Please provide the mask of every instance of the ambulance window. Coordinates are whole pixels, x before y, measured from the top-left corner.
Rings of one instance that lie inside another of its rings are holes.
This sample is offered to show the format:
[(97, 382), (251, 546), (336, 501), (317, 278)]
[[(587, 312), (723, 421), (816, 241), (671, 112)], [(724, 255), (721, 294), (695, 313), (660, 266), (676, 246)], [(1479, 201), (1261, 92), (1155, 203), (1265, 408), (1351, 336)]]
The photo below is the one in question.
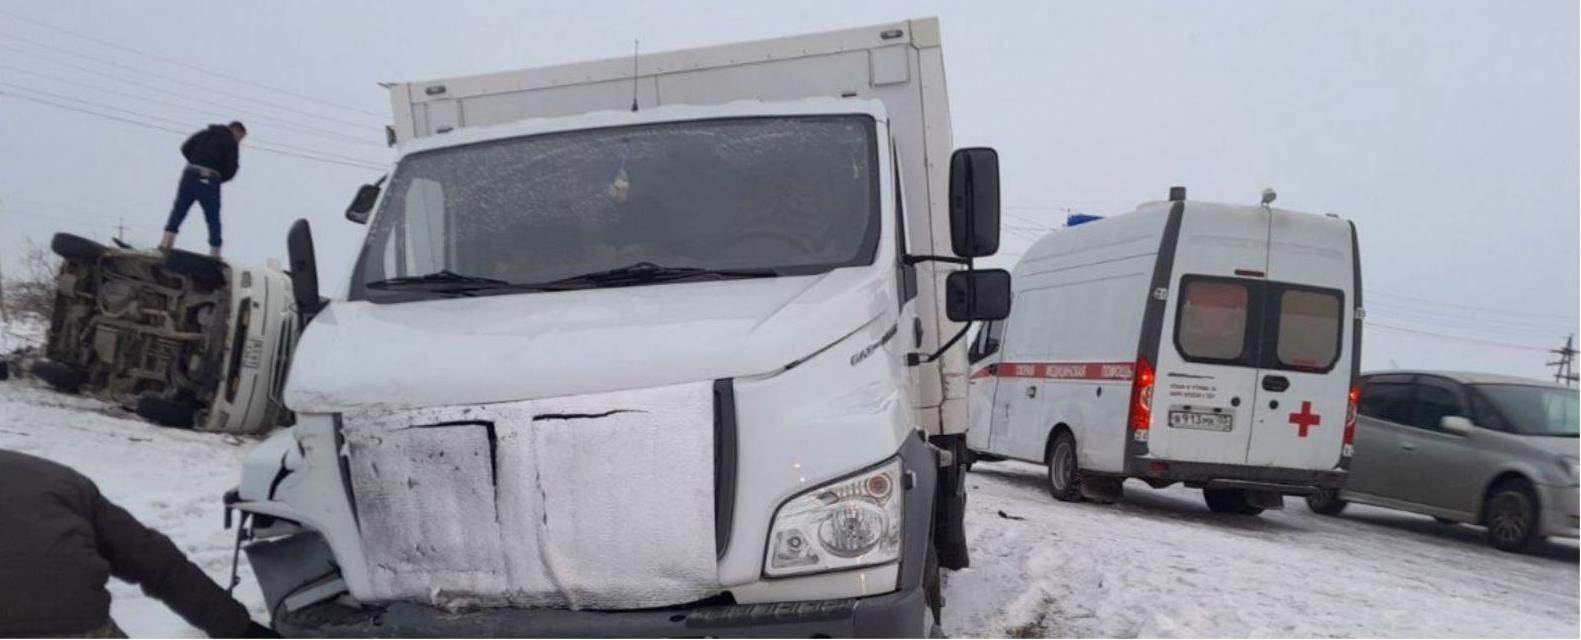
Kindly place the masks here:
[(1338, 293), (1297, 289), (1285, 289), (1280, 296), (1276, 352), (1279, 365), (1298, 370), (1325, 370), (1333, 366), (1338, 357), (1341, 339), (1341, 297)]
[(1229, 361), (1240, 359), (1245, 349), (1249, 295), (1246, 285), (1233, 282), (1187, 279), (1184, 283), (1179, 312), (1180, 318), (1177, 327), (1177, 343), (1183, 355), (1190, 359)]

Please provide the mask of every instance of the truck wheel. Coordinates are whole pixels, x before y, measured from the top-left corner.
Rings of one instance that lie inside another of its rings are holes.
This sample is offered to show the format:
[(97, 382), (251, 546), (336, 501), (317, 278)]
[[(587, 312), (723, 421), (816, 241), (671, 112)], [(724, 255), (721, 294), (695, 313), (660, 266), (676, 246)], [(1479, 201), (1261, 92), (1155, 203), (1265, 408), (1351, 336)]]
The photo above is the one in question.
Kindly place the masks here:
[(1337, 515), (1345, 509), (1349, 502), (1339, 498), (1338, 490), (1332, 489), (1321, 489), (1315, 493), (1307, 495), (1305, 499), (1310, 510), (1317, 514), (1330, 516)]
[(1484, 508), (1484, 520), (1486, 524), (1488, 541), (1493, 547), (1505, 551), (1522, 551), (1537, 539), (1537, 501), (1529, 484), (1522, 479), (1502, 481), (1491, 493)]
[(1238, 489), (1204, 489), (1204, 495), (1205, 501), (1210, 510), (1216, 513), (1222, 513), (1240, 515), (1259, 515), (1264, 509), (1250, 504), (1247, 499), (1246, 491)]
[(1080, 488), (1080, 478), (1075, 437), (1070, 432), (1061, 430), (1051, 445), (1047, 460), (1049, 490), (1054, 499), (1064, 502), (1081, 502), (1083, 499)]
[(42, 380), (57, 390), (68, 393), (75, 393), (87, 378), (86, 373), (76, 367), (49, 360), (42, 360), (32, 364), (31, 371), (34, 376)]
[(189, 428), (193, 426), (196, 409), (195, 405), (185, 402), (169, 400), (155, 396), (145, 396), (138, 397), (135, 413), (142, 418), (163, 426)]
[(164, 266), (167, 270), (188, 277), (199, 285), (208, 289), (217, 288), (225, 283), (225, 276), (224, 263), (218, 259), (182, 250), (170, 250), (164, 261)]
[(107, 247), (91, 240), (76, 235), (64, 233), (58, 233), (53, 236), (51, 243), (52, 251), (67, 261), (93, 264), (108, 251)]

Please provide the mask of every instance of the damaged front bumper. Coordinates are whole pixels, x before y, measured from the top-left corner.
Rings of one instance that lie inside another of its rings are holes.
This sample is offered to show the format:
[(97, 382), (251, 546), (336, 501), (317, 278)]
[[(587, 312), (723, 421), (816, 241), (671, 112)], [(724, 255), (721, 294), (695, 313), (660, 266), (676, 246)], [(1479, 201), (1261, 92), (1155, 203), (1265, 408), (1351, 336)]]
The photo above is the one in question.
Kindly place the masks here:
[(630, 611), (580, 611), (549, 609), (490, 609), (453, 613), (419, 604), (395, 603), (379, 608), (352, 608), (330, 601), (289, 612), (279, 609), (274, 618), (274, 629), (286, 637), (788, 637), (925, 637), (925, 592), (919, 587), (871, 597), (799, 602), (735, 605), (706, 605)]

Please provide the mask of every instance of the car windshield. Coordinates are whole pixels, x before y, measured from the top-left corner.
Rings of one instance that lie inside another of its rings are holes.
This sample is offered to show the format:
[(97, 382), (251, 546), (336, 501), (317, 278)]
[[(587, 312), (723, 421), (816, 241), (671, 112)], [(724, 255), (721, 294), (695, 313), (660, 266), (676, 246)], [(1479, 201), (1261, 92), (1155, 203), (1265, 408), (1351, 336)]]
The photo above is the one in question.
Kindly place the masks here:
[(401, 161), (378, 211), (354, 273), (351, 298), (388, 302), (435, 297), (651, 284), (703, 277), (724, 278), (814, 274), (837, 268), (872, 263), (880, 235), (875, 121), (869, 116), (811, 116), (703, 120), (544, 134), (417, 153)]
[(1474, 385), (1496, 407), (1499, 412), (1512, 426), (1515, 432), (1531, 435), (1576, 437), (1578, 432), (1578, 393), (1574, 390), (1532, 385), (1502, 384)]

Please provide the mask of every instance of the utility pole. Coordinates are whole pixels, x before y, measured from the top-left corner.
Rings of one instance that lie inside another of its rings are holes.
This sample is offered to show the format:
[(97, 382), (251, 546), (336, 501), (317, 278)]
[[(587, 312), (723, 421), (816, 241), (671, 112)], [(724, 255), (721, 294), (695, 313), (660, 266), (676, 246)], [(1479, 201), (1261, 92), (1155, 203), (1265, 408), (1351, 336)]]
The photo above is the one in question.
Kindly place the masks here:
[(1574, 357), (1577, 353), (1574, 345), (1575, 335), (1571, 334), (1562, 348), (1549, 351), (1560, 356), (1557, 361), (1548, 363), (1548, 366), (1556, 367), (1555, 384), (1563, 383), (1568, 387), (1578, 381), (1578, 376), (1573, 369)]
[(124, 242), (124, 232), (126, 228), (124, 222), (124, 216), (119, 219), (118, 225), (116, 227), (116, 239)]
[[(4, 289), (4, 282), (3, 269), (4, 255), (0, 255), (0, 323), (8, 323), (8, 317), (7, 306), (5, 302)], [(0, 329), (0, 340), (3, 340), (4, 331)], [(0, 210), (4, 210), (1, 206)]]

